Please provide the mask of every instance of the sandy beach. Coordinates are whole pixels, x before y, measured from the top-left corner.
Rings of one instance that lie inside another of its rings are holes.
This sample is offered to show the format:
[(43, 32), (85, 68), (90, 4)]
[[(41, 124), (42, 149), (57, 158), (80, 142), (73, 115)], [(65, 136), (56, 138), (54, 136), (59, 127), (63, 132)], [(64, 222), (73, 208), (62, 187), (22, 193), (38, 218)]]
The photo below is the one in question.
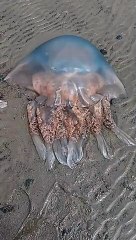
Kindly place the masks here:
[(0, 109), (0, 240), (98, 240), (136, 240), (136, 148), (127, 146), (121, 142), (110, 132), (105, 130), (104, 135), (115, 154), (112, 160), (105, 159), (98, 150), (95, 138), (91, 136), (86, 145), (84, 159), (72, 170), (56, 162), (55, 167), (52, 171), (47, 170), (47, 163), (40, 160), (30, 137), (28, 128), (26, 108), (28, 101), (35, 97), (31, 92), (8, 85), (3, 79), (10, 70), (15, 66), (17, 62), (38, 45), (53, 37), (63, 34), (74, 34), (86, 38), (98, 47), (115, 70), (119, 78), (124, 85), (128, 96), (113, 101), (112, 108), (113, 116), (119, 127), (135, 139), (136, 135), (136, 15), (136, 0), (118, 0), (73, 0), (38, 0), (1, 0), (0, 5), (0, 99), (8, 102), (7, 108)]

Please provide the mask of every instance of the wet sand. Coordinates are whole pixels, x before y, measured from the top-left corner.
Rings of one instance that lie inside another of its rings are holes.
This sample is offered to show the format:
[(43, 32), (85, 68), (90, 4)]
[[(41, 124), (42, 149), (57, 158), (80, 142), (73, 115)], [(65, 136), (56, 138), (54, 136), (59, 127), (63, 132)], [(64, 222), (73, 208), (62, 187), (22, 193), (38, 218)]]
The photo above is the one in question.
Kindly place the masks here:
[(76, 168), (72, 170), (57, 163), (52, 171), (48, 171), (46, 164), (39, 159), (32, 142), (28, 129), (26, 113), (26, 106), (29, 99), (33, 98), (33, 95), (27, 91), (9, 86), (3, 81), (3, 76), (26, 54), (39, 44), (54, 36), (71, 33), (86, 38), (95, 44), (102, 52), (114, 68), (116, 72), (126, 89), (128, 97), (113, 101), (112, 110), (118, 126), (134, 138), (136, 137), (136, 73), (135, 69), (136, 63), (136, 5), (135, 0), (130, 1), (124, 0), (102, 0), (94, 1), (84, 0), (67, 1), (55, 0), (51, 1), (47, 0), (34, 1), (30, 0), (13, 1), (2, 0), (0, 4), (0, 55), (0, 97), (4, 100), (8, 101), (8, 107), (0, 112), (0, 240), (11, 240), (15, 239), (28, 240), (62, 240), (74, 239), (89, 240), (107, 239), (112, 240), (136, 240), (136, 149), (128, 147), (119, 141), (112, 133), (105, 131), (104, 134), (109, 144), (115, 153), (115, 157), (111, 160), (104, 159), (99, 152), (94, 138), (90, 137), (85, 150), (85, 157)]

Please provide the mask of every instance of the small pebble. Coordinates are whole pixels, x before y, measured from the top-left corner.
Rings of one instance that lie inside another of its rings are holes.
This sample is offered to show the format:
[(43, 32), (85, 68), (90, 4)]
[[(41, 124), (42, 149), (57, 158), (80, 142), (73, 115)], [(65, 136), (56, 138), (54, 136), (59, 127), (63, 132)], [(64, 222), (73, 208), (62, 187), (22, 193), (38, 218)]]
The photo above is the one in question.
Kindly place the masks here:
[(0, 100), (4, 98), (2, 97), (4, 97), (2, 93), (0, 91)]
[(4, 78), (4, 77), (1, 73), (0, 75), (0, 82), (3, 82)]
[(6, 107), (7, 107), (7, 102), (2, 100), (0, 100), (0, 108), (2, 108), (2, 109)]
[(31, 179), (29, 178), (25, 180), (24, 185), (27, 190), (28, 190), (30, 186), (34, 181), (34, 179)]
[(123, 38), (121, 34), (119, 35), (117, 35), (116, 38), (117, 40), (121, 40)]
[(14, 210), (14, 206), (12, 205), (6, 205), (2, 207), (1, 206), (0, 211), (3, 211), (1, 212), (6, 213), (10, 212)]
[(107, 53), (106, 49), (100, 49), (100, 52), (104, 55), (108, 54)]

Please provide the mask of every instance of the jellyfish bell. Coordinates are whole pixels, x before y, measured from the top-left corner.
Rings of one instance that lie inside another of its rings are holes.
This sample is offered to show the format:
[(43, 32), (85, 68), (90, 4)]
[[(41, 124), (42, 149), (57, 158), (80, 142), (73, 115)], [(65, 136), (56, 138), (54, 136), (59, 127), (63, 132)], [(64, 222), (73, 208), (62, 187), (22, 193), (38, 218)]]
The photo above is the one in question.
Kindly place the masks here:
[(47, 100), (41, 102), (40, 98), (36, 98), (34, 102), (30, 102), (27, 106), (30, 131), (39, 156), (43, 159), (48, 161), (50, 168), (52, 168), (56, 157), (59, 162), (72, 168), (83, 158), (83, 140), (91, 133), (96, 136), (99, 148), (105, 158), (111, 158), (110, 150), (102, 134), (102, 126), (104, 125), (111, 130), (122, 140), (129, 145), (135, 145), (134, 140), (117, 127), (112, 118), (110, 108), (110, 100), (126, 93), (123, 85), (111, 67), (97, 48), (87, 40), (77, 36), (67, 35), (63, 35), (52, 39), (44, 43), (35, 49), (18, 64), (9, 74), (6, 78), (8, 82), (30, 89)]
[(32, 81), (32, 74), (29, 68), (29, 64), (28, 61), (25, 61), (25, 64), (24, 62), (20, 62), (5, 78), (5, 81), (12, 85), (17, 85), (21, 87), (27, 88), (28, 89), (33, 90)]
[[(80, 75), (81, 83), (82, 85), (82, 78), (89, 73), (91, 77), (94, 74), (98, 74), (99, 78), (103, 81), (104, 86), (112, 86), (114, 83), (120, 90), (120, 94), (126, 92), (123, 85), (118, 78), (109, 64), (108, 64), (103, 56), (97, 48), (87, 40), (80, 37), (68, 35), (63, 35), (65, 36), (60, 36), (52, 39), (42, 44), (35, 49), (22, 60), (20, 62), (9, 74), (8, 77), (11, 84), (12, 82), (21, 86), (29, 87), (32, 83), (32, 77), (34, 74), (43, 73), (50, 75), (54, 73), (55, 77), (59, 74), (66, 74), (67, 80), (74, 76)], [(87, 81), (89, 84), (92, 81)]]

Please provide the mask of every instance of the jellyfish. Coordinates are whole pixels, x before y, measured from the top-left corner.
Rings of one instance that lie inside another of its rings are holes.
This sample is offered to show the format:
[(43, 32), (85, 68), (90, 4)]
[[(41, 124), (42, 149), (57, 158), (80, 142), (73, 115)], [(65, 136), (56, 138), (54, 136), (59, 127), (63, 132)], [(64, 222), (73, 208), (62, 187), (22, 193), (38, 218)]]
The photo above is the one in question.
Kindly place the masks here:
[(35, 92), (36, 96), (35, 100), (29, 102), (27, 108), (29, 127), (30, 133), (39, 156), (43, 161), (47, 160), (49, 168), (53, 168), (56, 159), (62, 164), (72, 168), (76, 166), (79, 161), (83, 158), (83, 145), (84, 141), (91, 134), (95, 135), (98, 145), (98, 147), (104, 158), (112, 158), (111, 151), (102, 133), (104, 127), (112, 131), (117, 137), (128, 145), (136, 145), (135, 141), (118, 127), (112, 117), (110, 106), (111, 100), (126, 94), (125, 88), (117, 76), (112, 68), (98, 49), (91, 43), (87, 40), (81, 37), (72, 35), (62, 35), (49, 40), (39, 46), (18, 63), (16, 67), (9, 73), (5, 79), (8, 83), (20, 86)]

